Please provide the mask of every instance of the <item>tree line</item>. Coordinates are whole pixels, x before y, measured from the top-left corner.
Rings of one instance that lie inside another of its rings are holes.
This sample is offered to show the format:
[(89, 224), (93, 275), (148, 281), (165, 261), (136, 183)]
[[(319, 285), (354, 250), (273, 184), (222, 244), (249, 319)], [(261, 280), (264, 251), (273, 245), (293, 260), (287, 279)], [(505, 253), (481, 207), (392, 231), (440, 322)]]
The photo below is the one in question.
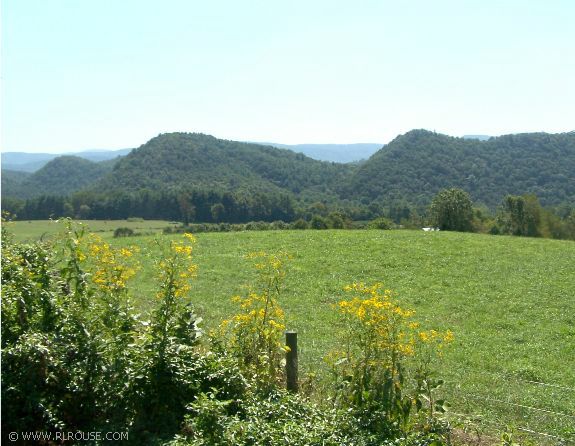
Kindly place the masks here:
[(479, 208), (474, 208), (473, 203), (468, 193), (460, 189), (452, 188), (440, 191), (434, 198), (430, 207), (430, 222), (439, 229), (469, 232), (487, 232), (491, 234), (495, 234), (563, 239), (570, 239), (575, 240), (575, 209), (564, 206), (558, 208), (554, 211), (542, 207), (537, 196), (533, 194), (517, 195), (506, 195), (494, 215)]
[(372, 202), (368, 204), (352, 201), (309, 201), (296, 200), (289, 194), (254, 192), (250, 193), (192, 189), (175, 190), (104, 193), (79, 192), (70, 196), (45, 196), (24, 200), (2, 197), (2, 208), (17, 219), (27, 220), (69, 217), (80, 219), (126, 219), (132, 217), (177, 221), (187, 225), (194, 223), (207, 223), (244, 224), (250, 222), (282, 222), (296, 224), (295, 229), (337, 229), (373, 227), (382, 229), (401, 228), (419, 228), (430, 225), (447, 230), (575, 240), (575, 208), (565, 204), (551, 208), (542, 206), (535, 194), (505, 196), (495, 211), (474, 203), (467, 192), (459, 188), (443, 189), (436, 195), (429, 206), (415, 206), (403, 199), (384, 204)]
[(293, 198), (285, 194), (274, 194), (254, 193), (248, 194), (196, 189), (176, 191), (156, 191), (144, 190), (132, 193), (119, 192), (108, 194), (88, 192), (80, 192), (68, 197), (62, 196), (45, 196), (24, 200), (9, 198), (2, 198), (2, 208), (18, 218), (25, 220), (71, 217), (79, 219), (124, 219), (132, 217), (140, 217), (146, 219), (172, 220), (187, 223), (194, 222), (227, 223), (243, 223), (256, 220), (269, 221), (281, 220), (292, 221), (296, 216)]

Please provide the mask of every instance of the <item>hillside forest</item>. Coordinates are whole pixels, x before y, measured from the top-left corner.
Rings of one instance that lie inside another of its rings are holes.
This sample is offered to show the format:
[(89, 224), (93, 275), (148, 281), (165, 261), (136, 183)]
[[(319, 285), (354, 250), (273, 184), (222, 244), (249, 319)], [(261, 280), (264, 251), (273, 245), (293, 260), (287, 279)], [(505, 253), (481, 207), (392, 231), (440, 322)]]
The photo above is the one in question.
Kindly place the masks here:
[[(123, 219), (133, 217), (195, 223), (246, 223), (251, 221), (292, 223), (303, 220), (308, 226), (315, 217), (316, 227), (357, 227), (375, 219), (387, 219), (389, 227), (420, 227), (434, 223), (430, 205), (440, 191), (455, 188), (467, 193), (472, 203), (471, 222), (467, 229), (479, 232), (526, 234), (558, 238), (575, 238), (575, 132), (556, 134), (539, 133), (506, 135), (485, 140), (453, 137), (424, 130), (413, 130), (396, 138), (365, 161), (350, 163), (339, 163), (316, 160), (287, 149), (218, 139), (204, 134), (178, 133), (161, 134), (124, 156), (98, 162), (90, 161), (76, 156), (62, 156), (54, 159), (34, 173), (2, 170), (2, 208), (18, 218), (27, 220), (66, 217), (89, 219)], [(519, 230), (509, 223), (512, 212), (526, 214), (521, 218), (536, 222), (537, 230)]]

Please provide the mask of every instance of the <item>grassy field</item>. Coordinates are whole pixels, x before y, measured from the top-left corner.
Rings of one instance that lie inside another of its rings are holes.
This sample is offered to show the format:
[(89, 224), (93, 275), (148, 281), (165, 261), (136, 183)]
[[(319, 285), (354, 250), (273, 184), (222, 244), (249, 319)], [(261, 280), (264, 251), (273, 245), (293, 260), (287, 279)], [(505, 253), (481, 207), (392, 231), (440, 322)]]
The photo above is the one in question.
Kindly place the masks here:
[[(199, 270), (192, 293), (192, 300), (207, 327), (213, 327), (236, 310), (229, 297), (243, 292), (254, 274), (243, 255), (252, 251), (286, 251), (293, 255), (282, 300), (288, 321), (288, 328), (298, 330), (301, 368), (307, 372), (323, 370), (322, 357), (334, 346), (337, 327), (333, 305), (343, 297), (342, 287), (354, 281), (383, 282), (385, 287), (395, 291), (403, 305), (416, 310), (418, 319), (425, 328), (451, 329), (457, 338), (440, 365), (440, 375), (446, 379), (445, 388), (454, 416), (475, 418), (488, 431), (504, 430), (506, 425), (547, 434), (575, 438), (575, 242), (440, 232), (406, 231), (341, 231), (282, 231), (198, 234), (195, 255)], [(112, 240), (115, 245), (136, 244), (151, 253), (150, 257), (142, 256), (143, 266), (140, 277), (135, 283), (137, 305), (145, 312), (154, 302), (152, 259), (158, 252), (150, 236)], [(26, 222), (18, 222), (13, 229), (20, 238), (30, 237)], [(532, 434), (536, 444), (553, 443), (552, 437)]]
[[(87, 226), (91, 232), (94, 232), (105, 238), (112, 238), (114, 232), (117, 228), (124, 227), (130, 228), (135, 232), (146, 234), (151, 233), (161, 233), (162, 229), (168, 226), (176, 226), (178, 223), (159, 220), (77, 220)], [(55, 234), (62, 230), (62, 225), (56, 221), (48, 220), (34, 220), (32, 221), (18, 221), (10, 224), (16, 240), (20, 241), (35, 240)]]

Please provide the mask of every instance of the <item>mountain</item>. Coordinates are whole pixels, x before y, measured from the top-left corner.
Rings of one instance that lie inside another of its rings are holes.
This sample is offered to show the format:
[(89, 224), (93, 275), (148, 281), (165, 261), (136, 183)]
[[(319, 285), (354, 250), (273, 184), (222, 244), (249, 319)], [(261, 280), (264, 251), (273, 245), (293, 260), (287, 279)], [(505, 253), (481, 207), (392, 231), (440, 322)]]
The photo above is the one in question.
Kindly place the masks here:
[(233, 191), (243, 190), (248, 191), (333, 194), (338, 185), (344, 182), (353, 167), (349, 165), (318, 161), (292, 151), (268, 146), (217, 139), (212, 136), (195, 133), (171, 133), (159, 135), (126, 156), (118, 160), (112, 172), (93, 187), (100, 191), (111, 191), (115, 190), (134, 191), (145, 189), (169, 189), (187, 187)]
[(566, 202), (575, 203), (575, 132), (559, 134), (534, 133), (509, 135), (491, 138), (486, 141), (452, 137), (424, 130), (414, 130), (396, 138), (375, 154), (354, 173), (345, 189), (345, 195), (359, 199), (386, 202), (402, 200), (421, 205), (427, 205), (439, 190), (450, 187), (459, 187), (469, 192), (474, 200), (494, 208), (506, 194), (535, 193), (543, 204), (550, 205)]
[(62, 154), (38, 153), (16, 152), (5, 152), (1, 153), (1, 159), (2, 169), (8, 170), (28, 172), (35, 172), (44, 166), (50, 161), (60, 156), (75, 156), (92, 161), (97, 162), (108, 160), (127, 155), (132, 149), (111, 150), (113, 151), (101, 150), (96, 150)]
[(93, 184), (112, 170), (115, 160), (110, 160), (96, 163), (76, 156), (60, 156), (50, 161), (40, 169), (33, 173), (2, 170), (2, 196), (7, 196), (19, 198), (30, 198), (42, 195), (69, 195)]
[[(339, 144), (304, 144), (290, 145), (275, 143), (260, 143), (256, 142), (252, 144), (270, 146), (290, 150), (297, 153), (301, 153), (316, 160), (344, 163), (355, 162), (367, 159), (384, 145), (383, 144), (373, 143)], [(2, 152), (1, 157), (2, 169), (15, 171), (34, 172), (40, 169), (50, 161), (60, 156), (75, 156), (96, 162), (108, 160), (127, 155), (133, 149), (122, 149), (118, 150), (94, 150), (56, 154), (48, 153)]]
[(21, 185), (31, 174), (28, 172), (15, 171), (4, 169), (2, 169), (1, 176), (1, 188), (2, 196), (18, 196), (18, 190)]
[[(287, 149), (297, 153), (302, 153), (306, 156), (316, 160), (343, 163), (355, 162), (367, 159), (384, 145), (382, 144), (363, 143), (351, 144), (304, 144), (290, 145), (274, 143), (253, 143), (253, 144), (269, 146), (283, 149)], [(96, 162), (108, 160), (127, 155), (133, 149), (112, 150), (114, 151), (100, 150), (85, 151), (62, 154), (15, 152), (5, 152), (1, 154), (2, 169), (7, 170), (29, 172), (35, 172), (52, 160), (60, 156), (75, 156)]]
[(291, 150), (297, 153), (302, 153), (311, 158), (318, 160), (345, 163), (356, 162), (367, 159), (383, 146), (383, 144), (373, 143), (339, 144), (304, 144), (290, 145), (274, 143), (258, 143), (274, 147)]
[(1, 152), (1, 164), (3, 170), (7, 170), (29, 172), (34, 172), (42, 167), (51, 160), (57, 157), (57, 154), (41, 153), (11, 152)]
[[(474, 202), (495, 209), (507, 194), (536, 194), (543, 205), (575, 204), (575, 132), (556, 134), (534, 133), (493, 137), (485, 141), (447, 136), (424, 130), (413, 130), (396, 138), (362, 163), (336, 163), (316, 160), (290, 150), (249, 143), (224, 140), (197, 133), (171, 133), (159, 135), (123, 157), (97, 163), (73, 156), (58, 157), (38, 171), (28, 175), (13, 172), (3, 173), (2, 198), (28, 198), (43, 195), (68, 195), (81, 190), (83, 195), (73, 198), (75, 216), (81, 203), (88, 207), (92, 218), (136, 216), (177, 219), (194, 214), (199, 221), (216, 221), (222, 218), (261, 219), (294, 216), (293, 209), (305, 210), (307, 217), (314, 213), (328, 213), (334, 209), (343, 209), (358, 220), (371, 218), (387, 206), (397, 204), (425, 209), (439, 190), (457, 186), (469, 192)], [(59, 214), (37, 204), (38, 214), (29, 206), (29, 213), (14, 212), (19, 215), (46, 215)], [(218, 217), (212, 217), (212, 206)]]

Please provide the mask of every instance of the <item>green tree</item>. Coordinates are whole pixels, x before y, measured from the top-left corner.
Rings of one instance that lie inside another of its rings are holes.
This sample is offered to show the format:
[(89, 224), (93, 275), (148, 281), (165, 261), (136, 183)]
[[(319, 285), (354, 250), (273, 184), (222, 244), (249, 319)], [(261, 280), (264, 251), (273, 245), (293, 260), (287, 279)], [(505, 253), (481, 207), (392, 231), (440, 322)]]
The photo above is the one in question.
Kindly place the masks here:
[(90, 206), (83, 204), (79, 207), (78, 218), (82, 219), (86, 219), (90, 217), (91, 211), (91, 210)]
[(463, 232), (472, 230), (473, 212), (471, 199), (468, 193), (460, 189), (454, 188), (441, 190), (433, 199), (430, 210), (432, 224), (442, 230), (462, 231)]
[(195, 214), (195, 208), (191, 202), (188, 194), (182, 193), (178, 198), (178, 202), (182, 220), (184, 224), (187, 224), (194, 220)]
[(303, 230), (308, 229), (309, 226), (307, 222), (301, 218), (300, 218), (291, 224), (291, 228), (294, 229)]
[(332, 212), (327, 216), (328, 227), (335, 229), (343, 229), (349, 226), (351, 224), (348, 220), (347, 216), (346, 216), (340, 212)]
[(368, 228), (373, 229), (377, 229), (388, 230), (392, 228), (393, 226), (393, 222), (389, 219), (385, 217), (378, 217), (370, 222), (368, 225)]
[(536, 195), (529, 195), (519, 196), (507, 195), (503, 201), (502, 208), (498, 218), (498, 225), (501, 233), (522, 236), (527, 236), (536, 237), (542, 235), (542, 210)]
[(328, 229), (328, 226), (326, 220), (322, 217), (318, 215), (314, 215), (310, 223), (310, 227), (313, 229)]
[(220, 222), (225, 213), (225, 208), (223, 204), (221, 203), (217, 203), (211, 206), (211, 212), (212, 218), (214, 222)]

